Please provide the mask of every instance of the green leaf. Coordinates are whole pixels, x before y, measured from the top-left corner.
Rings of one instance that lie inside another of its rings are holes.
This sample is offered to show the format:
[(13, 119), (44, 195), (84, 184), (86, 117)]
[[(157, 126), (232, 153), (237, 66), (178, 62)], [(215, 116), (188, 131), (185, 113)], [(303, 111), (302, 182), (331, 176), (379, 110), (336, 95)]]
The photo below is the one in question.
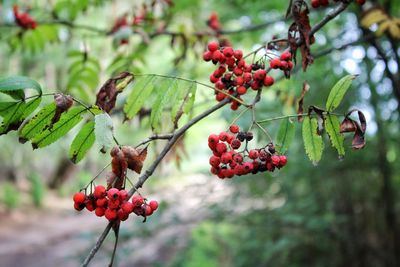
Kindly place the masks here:
[(294, 137), (295, 133), (295, 126), (293, 122), (289, 119), (286, 119), (281, 122), (277, 135), (276, 142), (276, 146), (282, 155), (283, 154), (288, 150), (288, 149)]
[(22, 91), (26, 89), (33, 89), (37, 91), (40, 96), (42, 93), (42, 89), (39, 83), (38, 83), (34, 80), (28, 77), (22, 76), (9, 76), (11, 77), (1, 78), (0, 81), (0, 92), (5, 93), (12, 93), (14, 97), (18, 96), (20, 97), (24, 96), (20, 93), (18, 93), (18, 91)]
[(49, 125), (55, 113), (56, 105), (54, 102), (43, 108), (21, 129), (19, 134), (21, 143), (31, 139), (36, 135), (43, 131), (45, 127)]
[[(23, 101), (15, 102), (5, 102), (4, 105), (0, 104), (0, 112), (2, 117), (3, 115), (3, 120), (0, 126), (0, 135), (5, 134), (12, 130), (17, 130), (25, 119), (28, 116), (37, 108), (41, 101), (40, 96), (28, 102)], [(3, 109), (7, 106), (7, 110)]]
[(113, 142), (113, 122), (110, 116), (106, 113), (101, 113), (103, 114), (96, 115), (95, 118), (95, 133), (96, 141), (101, 147), (101, 151), (105, 153), (112, 146)]
[(148, 99), (152, 92), (154, 87), (152, 81), (154, 78), (153, 74), (149, 76), (146, 76), (142, 78), (137, 79), (132, 88), (131, 87), (131, 92), (124, 106), (124, 111), (128, 119), (132, 119), (142, 107), (145, 101)]
[(93, 121), (89, 121), (84, 125), (74, 139), (72, 143), (70, 148), (69, 155), (70, 158), (73, 163), (77, 163), (82, 160), (88, 151), (93, 145), (95, 141), (95, 132), (94, 134), (95, 126), (95, 122)]
[(338, 118), (334, 115), (327, 115), (325, 121), (325, 128), (327, 132), (330, 139), (332, 145), (337, 151), (339, 155), (339, 158), (341, 158), (345, 155), (344, 142), (344, 137), (340, 132), (340, 123)]
[(43, 131), (32, 138), (32, 147), (35, 149), (44, 147), (51, 144), (59, 139), (65, 135), (75, 126), (82, 120), (82, 116), (80, 116), (88, 110), (84, 107), (75, 107), (66, 112), (62, 114), (60, 120), (54, 124), (51, 128), (47, 128)]
[(308, 116), (304, 118), (302, 129), (303, 140), (305, 148), (306, 153), (315, 166), (320, 160), (321, 159), (324, 146), (323, 142), (322, 137), (317, 134), (317, 130), (318, 124), (317, 119), (315, 118), (310, 119)]
[(165, 107), (170, 103), (173, 98), (175, 93), (176, 93), (177, 85), (176, 79), (167, 79), (165, 80), (164, 80), (159, 88), (157, 88), (157, 97), (153, 105), (152, 106), (152, 111), (150, 116), (150, 120), (152, 128), (157, 132), (159, 130), (160, 126), (160, 122), (162, 113)]
[(347, 75), (341, 79), (335, 84), (331, 90), (326, 103), (326, 112), (330, 112), (337, 108), (340, 104), (345, 94), (349, 88), (352, 82), (356, 77), (355, 75)]
[(196, 82), (176, 81), (178, 82), (174, 96), (171, 100), (171, 119), (174, 123), (176, 128), (179, 119), (184, 113), (187, 114), (190, 112), (194, 102), (197, 86)]

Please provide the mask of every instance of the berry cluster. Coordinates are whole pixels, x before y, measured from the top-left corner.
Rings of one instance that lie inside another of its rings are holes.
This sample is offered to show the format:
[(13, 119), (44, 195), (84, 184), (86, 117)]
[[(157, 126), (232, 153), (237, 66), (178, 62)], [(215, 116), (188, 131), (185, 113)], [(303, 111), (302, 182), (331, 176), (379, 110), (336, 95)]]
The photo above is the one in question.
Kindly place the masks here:
[(18, 7), (19, 6), (15, 5), (13, 7), (13, 12), (15, 19), (16, 22), (21, 28), (26, 29), (35, 29), (37, 26), (37, 22), (27, 13), (23, 13), (19, 12)]
[[(210, 80), (219, 91), (215, 91), (217, 101), (219, 102), (231, 95), (237, 96), (238, 99), (247, 92), (248, 88), (255, 90), (259, 90), (264, 86), (271, 86), (274, 82), (273, 77), (267, 75), (264, 64), (248, 64), (243, 57), (243, 52), (240, 50), (234, 50), (231, 46), (222, 47), (216, 42), (211, 42), (207, 45), (208, 50), (204, 52), (203, 57), (204, 61), (211, 61), (215, 64), (218, 64), (217, 68), (210, 77)], [(231, 110), (236, 110), (241, 104), (233, 99), (231, 106)]]
[[(251, 173), (255, 174), (259, 172), (269, 171), (271, 172), (286, 165), (287, 161), (287, 157), (283, 155), (275, 155), (275, 150), (274, 145), (270, 143), (264, 147), (259, 149), (251, 149), (249, 152), (247, 148), (247, 143), (253, 139), (253, 134), (250, 132), (241, 132), (239, 127), (236, 125), (231, 125), (229, 131), (233, 134), (223, 131), (219, 135), (211, 134), (208, 139), (208, 145), (213, 153), (209, 160), (211, 167), (211, 172), (221, 178), (231, 178), (235, 175), (239, 176)], [(245, 142), (245, 148), (241, 151), (236, 151), (241, 147), (243, 142)]]
[(292, 70), (293, 66), (292, 58), (292, 54), (290, 52), (286, 51), (282, 53), (279, 58), (275, 58), (270, 61), (270, 67), (273, 69), (279, 69), (284, 71), (288, 71)]
[[(314, 8), (318, 8), (324, 6), (328, 6), (329, 4), (329, 0), (311, 0), (311, 6)], [(356, 0), (356, 3), (362, 6), (363, 5), (365, 4), (366, 0)], [(339, 0), (333, 0), (336, 2)]]
[(129, 202), (128, 193), (125, 189), (110, 188), (108, 191), (103, 185), (99, 185), (94, 188), (93, 193), (87, 195), (83, 192), (78, 192), (73, 195), (74, 207), (76, 210), (80, 211), (85, 208), (90, 211), (95, 211), (95, 214), (99, 217), (104, 217), (110, 221), (114, 221), (117, 220), (124, 221), (128, 219), (130, 213), (135, 213), (136, 215), (145, 217), (152, 215), (153, 213), (158, 207), (157, 201), (153, 200), (147, 203), (145, 199), (138, 195), (133, 196), (131, 202)]

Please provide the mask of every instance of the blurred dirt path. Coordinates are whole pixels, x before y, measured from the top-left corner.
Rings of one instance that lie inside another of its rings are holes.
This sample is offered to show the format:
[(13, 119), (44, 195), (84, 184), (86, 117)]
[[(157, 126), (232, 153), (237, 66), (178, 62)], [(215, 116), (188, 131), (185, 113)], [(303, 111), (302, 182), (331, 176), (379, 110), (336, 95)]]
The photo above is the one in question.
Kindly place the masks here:
[[(67, 199), (54, 199), (46, 202), (58, 204), (38, 211), (16, 211), (10, 214), (1, 214), (0, 227), (0, 267), (52, 267), (56, 266), (65, 267), (73, 267), (78, 266), (93, 245), (99, 234), (105, 227), (106, 221), (87, 212), (78, 213), (70, 209), (71, 201)], [(165, 202), (166, 206), (158, 215), (150, 218), (149, 222), (141, 224), (138, 218), (129, 219), (121, 229), (121, 235), (118, 253), (118, 267), (139, 266), (143, 267), (152, 266), (157, 262), (166, 262), (178, 251), (186, 245), (191, 229), (209, 216), (209, 205), (219, 203), (232, 193), (228, 183), (222, 183), (217, 179), (201, 175), (193, 175), (175, 183), (167, 183), (163, 186), (157, 186), (157, 195), (148, 195), (149, 199), (155, 199)], [(90, 266), (107, 266), (111, 249), (113, 244), (112, 240), (106, 240), (104, 247), (98, 253)]]

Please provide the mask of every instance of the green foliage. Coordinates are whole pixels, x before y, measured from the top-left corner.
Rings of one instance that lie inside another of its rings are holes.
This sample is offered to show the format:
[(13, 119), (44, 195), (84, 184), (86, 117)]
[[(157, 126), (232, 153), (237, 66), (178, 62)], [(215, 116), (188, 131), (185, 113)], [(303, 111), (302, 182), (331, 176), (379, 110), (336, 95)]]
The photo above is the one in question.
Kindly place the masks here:
[(339, 157), (340, 158), (341, 158), (345, 155), (344, 142), (344, 137), (340, 132), (340, 123), (338, 118), (334, 115), (329, 115), (329, 113), (326, 117), (324, 122), (326, 131), (328, 133), (332, 146), (337, 150)]
[(30, 180), (31, 186), (30, 193), (32, 200), (33, 204), (37, 207), (41, 207), (43, 203), (43, 201), (45, 194), (46, 190), (46, 186), (42, 181), (40, 176), (36, 174), (34, 174), (30, 176)]
[(82, 120), (82, 115), (89, 110), (84, 107), (76, 107), (71, 109), (67, 112), (62, 114), (60, 120), (51, 127), (49, 127), (40, 133), (36, 135), (31, 139), (33, 148), (41, 148), (51, 144), (66, 134), (75, 126)]
[(132, 119), (139, 111), (143, 106), (145, 102), (150, 96), (154, 88), (152, 81), (155, 77), (152, 75), (148, 75), (150, 76), (145, 76), (137, 78), (136, 79), (132, 88), (131, 87), (131, 92), (124, 106), (124, 110), (125, 114), (128, 119)]
[(21, 93), (22, 91), (22, 94), (14, 94), (10, 95), (14, 98), (19, 99), (24, 99), (24, 95), (23, 93), (25, 89), (32, 89), (36, 91), (40, 96), (42, 93), (42, 89), (39, 83), (38, 83), (34, 80), (28, 77), (22, 76), (8, 76), (10, 77), (1, 78), (0, 81), (0, 92), (5, 93)]
[(94, 129), (95, 131), (95, 122), (93, 121), (89, 121), (84, 125), (74, 139), (71, 145), (69, 152), (69, 158), (70, 158), (72, 162), (77, 163), (82, 160), (88, 151), (93, 145), (96, 139)]
[(83, 100), (88, 101), (92, 100), (94, 92), (98, 86), (100, 77), (99, 76), (101, 69), (100, 63), (96, 57), (90, 55), (86, 52), (82, 52), (73, 50), (68, 53), (68, 55), (72, 60), (72, 62), (68, 69), (68, 75), (67, 90), (72, 93), (79, 98)]
[(311, 118), (308, 116), (304, 118), (302, 129), (302, 133), (304, 145), (306, 153), (311, 161), (316, 165), (320, 160), (321, 159), (324, 146), (322, 138), (317, 132), (318, 123), (316, 118)]
[(326, 111), (330, 112), (336, 109), (340, 104), (345, 94), (349, 88), (352, 82), (352, 80), (354, 80), (356, 76), (352, 75), (347, 75), (341, 79), (335, 84), (331, 90), (326, 103)]
[(34, 99), (27, 102), (23, 101), (11, 102), (6, 102), (0, 103), (0, 115), (4, 118), (0, 126), (0, 135), (8, 133), (11, 130), (17, 130), (22, 123), (39, 105), (41, 101), (40, 96)]
[(28, 122), (23, 126), (19, 133), (20, 139), (26, 141), (31, 139), (35, 136), (42, 132), (50, 123), (55, 113), (56, 106), (54, 102), (44, 107)]
[(288, 149), (290, 145), (293, 140), (295, 133), (295, 126), (293, 122), (289, 119), (286, 119), (281, 122), (277, 135), (275, 143), (278, 150), (281, 154), (285, 154)]
[(8, 209), (12, 209), (17, 207), (20, 201), (20, 197), (19, 192), (15, 185), (7, 182), (8, 183), (2, 184), (2, 189), (3, 193), (2, 196), (2, 200), (5, 205)]
[(112, 146), (113, 142), (113, 122), (110, 116), (106, 113), (101, 113), (103, 114), (96, 115), (95, 118), (95, 123), (94, 130), (96, 141), (101, 147), (101, 150), (105, 152), (106, 151)]

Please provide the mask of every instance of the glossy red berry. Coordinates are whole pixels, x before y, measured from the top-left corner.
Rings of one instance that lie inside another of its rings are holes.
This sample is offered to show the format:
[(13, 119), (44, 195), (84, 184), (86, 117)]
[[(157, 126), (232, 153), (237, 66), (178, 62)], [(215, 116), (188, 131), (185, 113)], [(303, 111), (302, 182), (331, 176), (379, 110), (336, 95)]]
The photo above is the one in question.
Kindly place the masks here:
[(216, 151), (221, 154), (227, 151), (227, 147), (226, 144), (222, 143), (218, 143), (216, 147)]
[(232, 161), (232, 154), (228, 152), (224, 153), (221, 156), (221, 161), (223, 164), (227, 164)]
[(81, 204), (79, 203), (84, 203), (86, 199), (86, 195), (82, 192), (78, 192), (74, 194), (73, 197), (73, 201), (76, 203)]
[(212, 58), (212, 52), (210, 51), (205, 51), (203, 54), (203, 60), (206, 61), (210, 61)]
[(107, 206), (105, 205), (109, 202), (108, 201), (104, 196), (104, 198), (100, 198), (96, 200), (96, 206), (98, 207), (102, 207)]
[(233, 149), (237, 149), (241, 146), (241, 142), (237, 139), (234, 139), (231, 143), (232, 150)]
[(273, 165), (278, 166), (280, 163), (280, 157), (276, 155), (272, 155), (274, 156), (271, 156), (271, 160), (273, 164)]
[(239, 95), (243, 95), (247, 92), (247, 88), (243, 86), (238, 86), (240, 87), (237, 87), (236, 91)]
[(265, 78), (266, 74), (266, 71), (262, 69), (261, 70), (257, 70), (254, 74), (254, 79), (260, 81), (261, 81)]
[(119, 194), (119, 199), (121, 202), (125, 201), (128, 197), (128, 192), (125, 190), (123, 189), (119, 191), (118, 196)]
[(283, 52), (280, 56), (280, 59), (284, 61), (288, 61), (291, 60), (292, 56), (290, 52), (288, 51)]
[(209, 51), (213, 52), (219, 49), (219, 44), (216, 42), (212, 42), (208, 43), (208, 47), (207, 45)]
[(222, 141), (227, 141), (229, 137), (229, 134), (226, 132), (221, 132), (219, 135), (219, 140)]
[(115, 188), (112, 188), (108, 190), (107, 195), (110, 200), (117, 200), (119, 197), (119, 190)]
[(134, 206), (131, 202), (125, 202), (121, 205), (121, 209), (126, 213), (128, 213), (128, 214), (133, 212)]
[(145, 205), (145, 216), (149, 216), (153, 214), (153, 210), (149, 205)]
[(277, 58), (273, 59), (270, 61), (270, 67), (274, 69), (276, 69), (280, 68), (281, 64), (281, 60)]
[(215, 143), (216, 145), (219, 141), (219, 136), (215, 134), (211, 134), (208, 138), (208, 142), (211, 143)]
[(249, 158), (254, 160), (258, 158), (259, 156), (259, 152), (257, 150), (253, 149), (254, 150), (250, 150), (249, 153)]
[(94, 190), (93, 194), (95, 198), (101, 198), (106, 196), (106, 188), (102, 185), (97, 185)]
[(230, 126), (229, 129), (231, 133), (236, 134), (240, 131), (240, 129), (238, 125), (234, 124)]
[(142, 198), (140, 195), (136, 195), (132, 197), (132, 204), (136, 207), (137, 207), (141, 206), (144, 202), (143, 196)]
[(95, 212), (96, 216), (101, 217), (105, 215), (105, 211), (107, 210), (101, 207), (97, 207), (95, 210)]
[(280, 164), (281, 166), (285, 166), (287, 163), (287, 157), (285, 155), (281, 155), (280, 158)]
[(117, 218), (117, 211), (113, 209), (109, 209), (109, 208), (105, 210), (105, 214), (104, 214), (106, 218), (110, 221), (111, 221)]
[(239, 60), (243, 57), (243, 52), (240, 50), (238, 49), (234, 51), (234, 57)]
[(214, 155), (210, 157), (209, 162), (211, 166), (215, 167), (219, 166), (219, 165), (221, 162), (220, 157), (214, 156)]
[(228, 57), (232, 57), (234, 54), (234, 50), (230, 47), (225, 47), (223, 50), (223, 52), (224, 56)]
[(263, 82), (264, 86), (270, 86), (274, 84), (274, 80), (272, 76), (267, 76), (265, 77)]
[(158, 202), (154, 200), (153, 200), (149, 202), (149, 205), (153, 211), (157, 210), (158, 206)]

